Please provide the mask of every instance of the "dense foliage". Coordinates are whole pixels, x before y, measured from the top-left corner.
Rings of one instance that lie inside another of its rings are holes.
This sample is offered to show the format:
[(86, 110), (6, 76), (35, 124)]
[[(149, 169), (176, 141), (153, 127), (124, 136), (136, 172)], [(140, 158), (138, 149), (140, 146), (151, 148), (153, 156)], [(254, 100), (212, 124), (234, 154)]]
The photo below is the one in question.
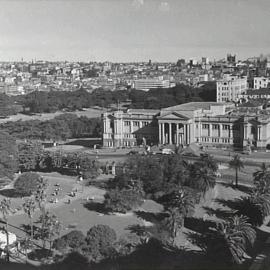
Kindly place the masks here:
[(32, 172), (24, 172), (26, 173), (22, 173), (15, 181), (14, 184), (14, 188), (17, 193), (22, 195), (23, 196), (28, 196), (32, 194), (37, 191), (38, 187), (42, 180), (39, 174)]
[(123, 179), (126, 177), (122, 176), (121, 183), (114, 188), (108, 191), (105, 195), (105, 199), (104, 204), (106, 209), (113, 212), (122, 212), (124, 213), (133, 209), (135, 209), (140, 206), (143, 202), (144, 191), (143, 190), (141, 182), (137, 180), (137, 181), (130, 180), (123, 185)]
[(89, 229), (87, 233), (86, 240), (87, 246), (85, 250), (86, 254), (90, 257), (90, 260), (98, 261), (99, 260), (105, 258), (109, 256), (113, 249), (113, 245), (117, 238), (116, 233), (113, 229), (106, 225), (96, 225)]
[(53, 248), (63, 252), (64, 251), (70, 250), (75, 251), (82, 251), (85, 247), (86, 245), (85, 236), (82, 232), (77, 230), (73, 230), (67, 234), (55, 240), (53, 244)]
[(23, 171), (35, 170), (38, 165), (40, 160), (42, 157), (43, 149), (41, 144), (37, 142), (25, 141), (27, 142), (19, 142), (18, 145), (18, 158), (19, 168), (22, 172)]
[(35, 120), (24, 121), (8, 122), (0, 125), (1, 129), (18, 139), (26, 139), (49, 140), (65, 140), (69, 138), (75, 138), (88, 136), (99, 137), (101, 134), (101, 120), (98, 118), (88, 118), (83, 116), (79, 117), (73, 114), (64, 114), (57, 116), (53, 119), (45, 121)]
[(216, 89), (215, 82), (208, 82), (199, 88), (195, 88), (184, 85), (178, 85), (174, 88), (162, 89), (152, 89), (147, 92), (138, 90), (124, 91), (111, 91), (100, 89), (95, 90), (91, 93), (88, 92), (82, 89), (72, 92), (61, 91), (39, 92), (33, 92), (27, 95), (19, 96), (12, 98), (17, 102), (22, 105), (24, 109), (32, 113), (54, 112), (60, 110), (67, 109), (72, 111), (90, 107), (93, 106), (107, 107), (112, 104), (116, 104), (119, 102), (124, 102), (127, 100), (131, 100), (132, 106), (134, 108), (142, 108), (157, 109), (193, 101), (216, 101), (215, 95)]
[(143, 91), (133, 90), (130, 93), (129, 97), (132, 102), (132, 107), (135, 108), (158, 109), (162, 108), (176, 105), (189, 102), (202, 101), (216, 101), (216, 87), (215, 82), (210, 82), (199, 88), (194, 88), (189, 86), (183, 85), (178, 85), (175, 87), (167, 89), (152, 89), (147, 92)]
[(10, 179), (13, 179), (14, 175), (18, 168), (17, 157), (18, 154), (16, 142), (14, 138), (7, 133), (1, 130), (0, 135), (0, 154), (1, 152), (0, 159), (0, 178), (4, 178), (6, 177)]

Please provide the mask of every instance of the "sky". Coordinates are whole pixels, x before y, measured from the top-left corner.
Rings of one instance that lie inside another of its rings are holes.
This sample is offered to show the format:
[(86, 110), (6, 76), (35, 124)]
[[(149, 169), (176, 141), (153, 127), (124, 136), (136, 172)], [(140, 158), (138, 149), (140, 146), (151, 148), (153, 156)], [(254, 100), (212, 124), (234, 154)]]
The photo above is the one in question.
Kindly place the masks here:
[(181, 58), (189, 59), (194, 58), (209, 57), (211, 60), (225, 58), (227, 53), (237, 54), (237, 59), (243, 59), (254, 56), (258, 56), (262, 53), (270, 53), (270, 0), (264, 0), (0, 0), (0, 61), (19, 61), (23, 58), (28, 61), (32, 59), (56, 61), (60, 60), (77, 61), (106, 61), (119, 62), (142, 61), (176, 61)]

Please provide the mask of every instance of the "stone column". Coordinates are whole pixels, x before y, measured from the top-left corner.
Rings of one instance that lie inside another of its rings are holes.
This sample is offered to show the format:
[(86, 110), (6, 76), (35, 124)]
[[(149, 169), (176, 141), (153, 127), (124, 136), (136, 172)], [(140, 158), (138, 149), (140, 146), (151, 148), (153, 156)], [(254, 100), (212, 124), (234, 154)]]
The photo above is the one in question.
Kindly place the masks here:
[(208, 133), (209, 137), (212, 137), (212, 124), (209, 124), (209, 132)]
[(190, 126), (188, 123), (186, 126), (187, 135), (187, 139), (186, 143), (189, 144), (190, 144)]
[(260, 141), (261, 139), (261, 126), (258, 126), (257, 129), (257, 140)]
[(133, 134), (133, 121), (130, 121), (130, 133)]
[(182, 142), (184, 145), (187, 144), (187, 126), (188, 125), (184, 124), (183, 129), (183, 142)]
[(162, 134), (161, 143), (164, 144), (165, 144), (165, 123), (162, 123)]
[(159, 140), (158, 140), (160, 145), (161, 143), (162, 145), (162, 129), (161, 131), (162, 127), (161, 125), (163, 125), (159, 123), (158, 125), (159, 129)]
[(172, 123), (169, 123), (169, 136), (168, 134), (169, 138), (169, 144), (172, 144)]
[(177, 122), (176, 127), (176, 145), (178, 146), (180, 144), (179, 141), (179, 125)]
[(244, 125), (244, 139), (247, 139), (247, 125)]
[(233, 136), (233, 127), (234, 126), (230, 125), (229, 130), (229, 138), (232, 138)]
[(223, 130), (222, 129), (223, 125), (221, 124), (219, 124), (219, 136), (220, 138), (223, 137)]

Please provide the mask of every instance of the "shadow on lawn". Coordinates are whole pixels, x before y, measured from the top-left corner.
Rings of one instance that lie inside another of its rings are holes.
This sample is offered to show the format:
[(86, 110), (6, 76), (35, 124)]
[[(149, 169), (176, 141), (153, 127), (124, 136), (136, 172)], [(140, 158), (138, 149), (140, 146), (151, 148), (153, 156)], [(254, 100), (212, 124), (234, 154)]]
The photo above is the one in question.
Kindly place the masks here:
[(0, 195), (11, 198), (23, 198), (23, 195), (19, 192), (18, 192), (14, 189), (2, 189), (4, 190), (0, 190)]
[(222, 182), (219, 183), (219, 184), (227, 188), (229, 188), (229, 187), (235, 190), (238, 190), (243, 192), (249, 194), (251, 193), (253, 188), (245, 185), (238, 184), (238, 187), (237, 187), (233, 184)]
[(209, 232), (209, 228), (212, 228), (216, 226), (216, 222), (208, 220), (203, 220), (203, 218), (202, 218), (189, 217), (185, 218), (184, 224), (185, 228), (186, 228), (193, 231), (200, 233), (205, 233)]
[(155, 223), (162, 221), (163, 219), (169, 216), (167, 213), (156, 213), (141, 211), (135, 211), (136, 216), (150, 222)]
[(94, 211), (102, 214), (106, 214), (107, 215), (111, 213), (105, 208), (105, 207), (104, 203), (96, 202), (86, 202), (88, 203), (83, 204), (84, 207), (90, 211)]
[(204, 206), (203, 208), (209, 216), (214, 216), (220, 219), (224, 219), (223, 220), (233, 216), (235, 213), (235, 211), (231, 210), (226, 210), (219, 208), (215, 209), (208, 207)]
[[(21, 226), (20, 226), (22, 231), (24, 231), (29, 237), (31, 234), (31, 226), (28, 224), (21, 224)], [(37, 239), (35, 240), (39, 239), (40, 235), (40, 227), (33, 225), (33, 235), (34, 239)]]
[(202, 252), (198, 252), (184, 249), (174, 248), (169, 249), (164, 247), (157, 241), (151, 238), (148, 243), (137, 246), (136, 250), (130, 254), (125, 256), (117, 256), (113, 258), (105, 259), (97, 263), (88, 264), (88, 263), (85, 257), (78, 253), (72, 253), (61, 262), (57, 264), (52, 265), (50, 269), (65, 270), (81, 269), (90, 270), (109, 270), (113, 269), (118, 270), (158, 270), (189, 269), (217, 269), (217, 267), (211, 267), (211, 262), (206, 262)]

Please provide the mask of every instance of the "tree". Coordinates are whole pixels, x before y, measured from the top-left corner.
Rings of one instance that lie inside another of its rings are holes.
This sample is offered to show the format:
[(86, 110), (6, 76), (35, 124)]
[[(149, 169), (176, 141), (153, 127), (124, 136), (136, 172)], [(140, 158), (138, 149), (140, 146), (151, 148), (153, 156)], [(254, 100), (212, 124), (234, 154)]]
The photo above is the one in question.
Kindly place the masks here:
[(257, 192), (261, 194), (270, 194), (270, 172), (269, 167), (267, 167), (265, 163), (262, 163), (260, 170), (256, 171), (253, 175), (253, 181)]
[(7, 240), (7, 244), (6, 248), (7, 252), (7, 260), (9, 263), (9, 233), (8, 229), (9, 227), (8, 216), (11, 210), (11, 200), (9, 199), (4, 198), (0, 203), (0, 212), (2, 213), (2, 217), (5, 223), (5, 229)]
[[(47, 183), (42, 176), (40, 179), (39, 185), (38, 183), (37, 189), (34, 194), (34, 197), (39, 209), (40, 209), (42, 218), (40, 218), (41, 224), (41, 232), (45, 231), (44, 230), (45, 224), (45, 220), (46, 210), (45, 208), (47, 195), (46, 193)], [(45, 238), (43, 238), (43, 248), (45, 248)]]
[(14, 174), (17, 170), (18, 166), (17, 159), (18, 152), (17, 151), (17, 147), (15, 139), (8, 134), (2, 131), (0, 131), (0, 154), (1, 152), (0, 159), (0, 178), (6, 177), (13, 180)]
[(238, 187), (238, 173), (240, 169), (241, 171), (241, 168), (244, 168), (244, 165), (239, 155), (234, 155), (233, 159), (229, 162), (230, 169), (231, 168), (235, 170), (235, 186)]
[(204, 162), (195, 162), (194, 164), (190, 164), (189, 167), (189, 177), (187, 183), (186, 181), (186, 185), (197, 190), (203, 194), (204, 195), (210, 188), (214, 188), (214, 187), (216, 183), (215, 171), (216, 169), (211, 166), (213, 165), (208, 165)]
[(35, 170), (38, 165), (40, 159), (42, 155), (43, 150), (41, 145), (40, 143), (32, 142), (24, 142), (18, 144), (18, 158), (19, 166), (20, 170), (24, 171)]
[(204, 166), (205, 166), (213, 172), (217, 172), (218, 168), (218, 166), (217, 162), (213, 157), (212, 155), (204, 155), (200, 157), (199, 163), (201, 163), (203, 167)]
[(17, 192), (23, 196), (28, 196), (34, 193), (38, 190), (38, 187), (42, 180), (42, 179), (39, 174), (31, 172), (28, 172), (21, 174), (16, 180), (14, 184), (14, 188), (16, 191)]
[(44, 214), (46, 215), (41, 215), (39, 221), (42, 225), (43, 223), (43, 229), (41, 226), (40, 233), (40, 237), (45, 243), (46, 239), (49, 243), (49, 250), (51, 251), (53, 240), (53, 239), (55, 236), (59, 236), (61, 229), (61, 224), (58, 219), (56, 215), (52, 214), (51, 215), (48, 211)]
[(223, 222), (217, 224), (216, 228), (212, 229), (206, 236), (206, 251), (212, 258), (221, 259), (228, 263), (233, 263), (242, 264), (246, 255), (247, 249), (249, 245), (253, 245), (256, 238), (256, 233), (255, 231), (247, 220), (247, 217), (241, 216), (234, 216)]
[(124, 174), (128, 177), (134, 179), (138, 179), (142, 181), (144, 187), (144, 191), (148, 194), (153, 194), (161, 190), (162, 190), (163, 180), (163, 176), (161, 167), (159, 161), (151, 156), (145, 156), (135, 155), (128, 158), (123, 165), (125, 172)]
[(78, 165), (80, 169), (80, 171), (84, 179), (89, 180), (95, 179), (100, 173), (100, 169), (99, 171), (100, 166), (98, 162), (97, 161), (93, 159), (88, 155), (83, 154), (78, 157)]
[(179, 189), (165, 195), (160, 198), (158, 202), (162, 204), (169, 215), (169, 216), (164, 222), (164, 223), (169, 230), (170, 233), (174, 242), (175, 238), (176, 238), (179, 231), (183, 226), (185, 217), (193, 215), (196, 198), (187, 190), (183, 189)]
[(143, 188), (141, 181), (137, 180), (130, 179), (129, 176), (125, 176), (123, 175), (122, 177), (118, 177), (115, 182), (116, 186), (115, 186), (106, 193), (104, 197), (105, 197), (104, 204), (105, 208), (111, 211), (118, 212), (122, 212), (124, 213), (140, 206), (143, 202), (144, 193)]
[(30, 221), (31, 235), (31, 239), (33, 242), (33, 214), (36, 208), (36, 204), (34, 199), (32, 198), (30, 198), (26, 200), (23, 204), (23, 209), (24, 211), (27, 215)]
[(113, 248), (113, 245), (117, 238), (116, 235), (115, 231), (113, 229), (106, 225), (96, 225), (89, 229), (87, 233), (86, 239), (87, 247), (85, 251), (87, 252), (93, 261), (97, 261), (103, 258), (105, 258), (109, 256)]
[(82, 232), (77, 230), (73, 230), (67, 234), (55, 240), (53, 244), (53, 247), (60, 251), (70, 250), (75, 251), (82, 252), (82, 251), (86, 246), (85, 236)]

